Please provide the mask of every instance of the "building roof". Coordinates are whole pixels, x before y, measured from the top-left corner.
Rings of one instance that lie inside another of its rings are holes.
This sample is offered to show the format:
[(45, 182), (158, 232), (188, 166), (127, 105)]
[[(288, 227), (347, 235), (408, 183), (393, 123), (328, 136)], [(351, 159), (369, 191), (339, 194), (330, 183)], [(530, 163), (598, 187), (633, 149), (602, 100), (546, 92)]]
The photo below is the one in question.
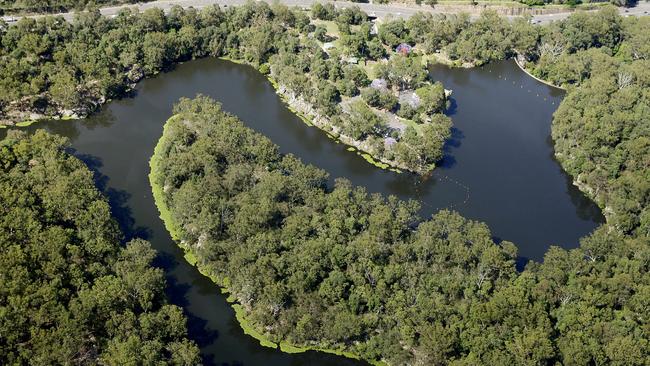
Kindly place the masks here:
[(396, 48), (396, 52), (404, 54), (409, 54), (412, 50), (412, 46), (409, 46), (411, 45), (404, 43), (400, 43)]
[(418, 95), (413, 91), (411, 90), (406, 90), (408, 91), (404, 91), (400, 92), (399, 97), (399, 103), (402, 104), (408, 104), (413, 108), (417, 108), (420, 104), (420, 99)]
[(382, 90), (387, 89), (388, 85), (387, 81), (385, 79), (380, 78), (372, 80), (370, 87), (375, 88), (373, 89), (378, 89)]

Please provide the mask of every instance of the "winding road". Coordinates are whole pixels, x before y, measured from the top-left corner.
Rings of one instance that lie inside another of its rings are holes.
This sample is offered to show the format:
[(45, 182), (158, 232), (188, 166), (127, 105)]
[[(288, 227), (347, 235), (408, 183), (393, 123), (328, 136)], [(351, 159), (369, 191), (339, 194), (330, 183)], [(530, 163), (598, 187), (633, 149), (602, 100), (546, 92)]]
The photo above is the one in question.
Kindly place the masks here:
[[(379, 18), (396, 17), (402, 17), (406, 18), (418, 12), (428, 12), (434, 14), (446, 14), (459, 12), (443, 7), (432, 7), (427, 5), (391, 4), (384, 5), (365, 3), (358, 3), (343, 1), (311, 0), (279, 0), (283, 4), (305, 8), (309, 8), (316, 2), (329, 2), (340, 8), (355, 6), (359, 7), (368, 14)], [(178, 5), (185, 8), (193, 7), (198, 9), (215, 4), (225, 7), (245, 4), (248, 0), (158, 0), (150, 2), (110, 7), (101, 8), (100, 13), (108, 17), (118, 14), (120, 10), (129, 7), (136, 7), (141, 11), (151, 8), (160, 8), (168, 12), (173, 6)], [(618, 8), (622, 16), (645, 16), (650, 14), (650, 2), (644, 1), (631, 8)], [(547, 23), (563, 19), (569, 16), (572, 12), (561, 12), (563, 13), (532, 15), (532, 23)], [(74, 12), (60, 13), (68, 22), (74, 18)], [(477, 7), (470, 13), (474, 16), (478, 15), (482, 7)], [(34, 15), (28, 17), (40, 17), (44, 15)], [(17, 20), (21, 17), (13, 17), (12, 20)], [(265, 0), (271, 4), (272, 0)], [(517, 16), (507, 16), (513, 18)]]

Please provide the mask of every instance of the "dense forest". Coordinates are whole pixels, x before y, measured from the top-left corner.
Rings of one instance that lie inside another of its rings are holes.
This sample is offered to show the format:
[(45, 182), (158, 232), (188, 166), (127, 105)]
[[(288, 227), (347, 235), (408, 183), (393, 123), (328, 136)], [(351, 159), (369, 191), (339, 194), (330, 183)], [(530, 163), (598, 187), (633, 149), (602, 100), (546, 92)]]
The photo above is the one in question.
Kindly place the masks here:
[[(469, 16), (418, 14), (409, 18), (382, 22), (375, 31), (365, 15), (357, 9), (336, 10), (332, 5), (315, 4), (309, 14), (280, 5), (250, 3), (223, 11), (216, 7), (207, 7), (201, 10), (175, 8), (166, 16), (156, 8), (137, 15), (126, 9), (113, 19), (104, 18), (95, 13), (81, 13), (71, 25), (60, 18), (24, 19), (14, 26), (0, 30), (0, 119), (11, 119), (12, 112), (53, 114), (52, 105), (69, 113), (85, 114), (109, 99), (126, 95), (137, 80), (171, 68), (175, 62), (206, 56), (224, 56), (252, 64), (265, 73), (269, 73), (287, 89), (307, 100), (321, 115), (334, 116), (330, 122), (337, 130), (362, 139), (364, 148), (397, 164), (405, 164), (413, 170), (427, 170), (440, 156), (451, 122), (440, 114), (445, 105), (436, 83), (421, 84), (426, 78), (416, 64), (417, 57), (468, 66), (514, 57), (536, 76), (567, 88), (567, 96), (555, 116), (552, 127), (557, 157), (583, 190), (599, 203), (610, 222), (625, 232), (650, 233), (650, 214), (647, 209), (650, 192), (648, 132), (650, 69), (650, 17), (621, 17), (613, 7), (594, 13), (575, 12), (568, 19), (545, 26), (533, 26), (524, 17), (509, 21), (493, 12), (484, 12), (476, 21), (470, 22)], [(391, 94), (367, 88), (370, 74), (383, 75), (398, 90), (405, 81), (418, 90), (425, 100), (415, 111), (405, 103), (403, 109)], [(427, 117), (430, 124), (409, 123), (393, 145), (385, 122), (373, 115), (377, 110), (390, 110), (416, 121)], [(382, 63), (369, 70), (364, 64), (385, 57), (391, 53), (392, 64), (387, 75)], [(399, 58), (393, 47), (403, 43), (414, 46), (414, 55)], [(318, 47), (338, 36), (336, 49), (328, 54)], [(341, 100), (348, 96), (365, 103), (348, 103), (348, 112), (341, 115)], [(363, 61), (356, 65), (334, 60), (355, 57)]]
[[(17, 13), (56, 12), (79, 10), (85, 9), (89, 6), (104, 6), (143, 3), (148, 2), (153, 0), (0, 0), (0, 16), (3, 12), (9, 14)], [(584, 1), (580, 0), (510, 0), (519, 2), (530, 6), (552, 4), (564, 4), (573, 6), (584, 3), (601, 3), (606, 1), (600, 0), (594, 1), (588, 0)], [(635, 3), (635, 0), (610, 0), (609, 2), (615, 5), (622, 6), (626, 6)], [(425, 4), (434, 6), (440, 1), (436, 0), (415, 0), (415, 4)], [(376, 0), (372, 3), (379, 4), (386, 4), (392, 2), (399, 2), (401, 1), (381, 0)], [(368, 3), (370, 0), (350, 0), (350, 2), (364, 3)], [(501, 5), (507, 1), (496, 2), (495, 5)], [(469, 1), (468, 4), (471, 5), (475, 2)], [(490, 0), (486, 1), (489, 5)]]
[(568, 93), (553, 117), (552, 132), (557, 157), (565, 169), (574, 177), (576, 184), (602, 207), (609, 223), (622, 232), (650, 236), (650, 139), (650, 17), (621, 17), (614, 8), (606, 8), (596, 13), (575, 13), (565, 20), (541, 27), (532, 26), (524, 19), (517, 19), (512, 22), (486, 11), (473, 23), (465, 16), (436, 17), (425, 15), (415, 16), (406, 21), (401, 20), (385, 23), (380, 30), (396, 38), (391, 42), (410, 42), (422, 46), (425, 50), (458, 65), (477, 65), (514, 56), (533, 74), (556, 85), (565, 87)]
[(90, 6), (102, 6), (119, 5), (141, 3), (152, 0), (0, 0), (0, 16), (3, 13), (9, 14), (22, 13), (52, 13), (79, 10), (83, 10)]
[(64, 139), (41, 131), (30, 137), (11, 130), (0, 143), (0, 309), (0, 364), (7, 365), (195, 365), (200, 363), (198, 347), (187, 338), (186, 319), (181, 308), (167, 303), (164, 295), (165, 281), (163, 270), (150, 266), (156, 254), (147, 242), (138, 239), (122, 245), (118, 226), (112, 218), (107, 201), (94, 186), (93, 175), (82, 162), (66, 153)]
[(450, 134), (451, 120), (443, 114), (447, 104), (447, 94), (441, 84), (429, 79), (425, 62), (416, 54), (395, 52), (395, 45), (382, 43), (372, 31), (373, 25), (358, 8), (337, 10), (331, 5), (315, 5), (313, 20), (305, 12), (292, 10), (280, 4), (250, 3), (223, 11), (215, 6), (199, 10), (174, 7), (167, 17), (160, 9), (150, 9), (140, 14), (126, 9), (113, 19), (103, 18), (96, 12), (79, 14), (72, 25), (59, 18), (27, 19), (0, 32), (2, 47), (0, 51), (3, 61), (0, 71), (0, 120), (17, 122), (42, 117), (73, 118), (86, 115), (109, 99), (127, 95), (137, 81), (170, 68), (177, 62), (205, 56), (225, 57), (252, 65), (270, 76), (287, 102), (317, 126), (347, 144), (352, 145), (388, 165), (416, 172), (428, 172), (441, 157), (444, 142)]
[(650, 243), (647, 236), (626, 236), (605, 226), (583, 239), (578, 249), (566, 250), (552, 246), (541, 263), (530, 262), (522, 273), (515, 270), (516, 246), (508, 242), (495, 243), (486, 225), (462, 218), (456, 213), (443, 210), (424, 222), (417, 216), (418, 204), (368, 193), (344, 180), (337, 180), (333, 187), (327, 186), (327, 173), (280, 153), (268, 139), (245, 127), (237, 118), (222, 111), (219, 104), (203, 96), (191, 100), (183, 98), (175, 108), (152, 159), (151, 183), (162, 211), (168, 212), (166, 224), (197, 259), (199, 267), (230, 290), (246, 311), (248, 320), (271, 340), (303, 347), (322, 347), (347, 350), (371, 361), (382, 360), (392, 364), (462, 365), (577, 364), (645, 365), (650, 355), (650, 333), (647, 301), (650, 295)]
[[(444, 211), (425, 221), (417, 217), (417, 204), (369, 194), (343, 180), (328, 188), (324, 172), (277, 153), (277, 148), (205, 98), (181, 101), (167, 127), (154, 167), (153, 186), (165, 194), (158, 204), (169, 208), (182, 240), (199, 259), (199, 264), (233, 292), (255, 326), (274, 341), (287, 340), (294, 345), (344, 348), (371, 360), (385, 360), (393, 364), (589, 364), (644, 365), (650, 357), (648, 303), (650, 296), (650, 210), (650, 124), (650, 18), (620, 17), (612, 7), (594, 14), (576, 13), (565, 20), (535, 27), (523, 18), (511, 21), (487, 11), (472, 23), (466, 14), (448, 16), (424, 14), (382, 22), (376, 27), (357, 9), (339, 11), (328, 5), (315, 5), (309, 14), (277, 5), (250, 3), (237, 8), (173, 9), (168, 16), (155, 9), (137, 15), (127, 9), (111, 20), (94, 13), (79, 14), (72, 25), (56, 17), (23, 20), (10, 27), (0, 27), (0, 116), (6, 121), (15, 111), (68, 116), (87, 114), (107, 100), (127, 95), (138, 80), (171, 69), (176, 62), (207, 56), (225, 57), (251, 64), (280, 84), (279, 91), (289, 99), (294, 92), (322, 115), (334, 116), (332, 126), (373, 145), (373, 133), (409, 143), (393, 150), (393, 157), (422, 168), (437, 158), (451, 121), (442, 117), (444, 88), (423, 74), (422, 64), (435, 61), (471, 67), (513, 57), (530, 72), (568, 91), (553, 119), (552, 134), (558, 159), (580, 187), (603, 207), (608, 223), (583, 240), (577, 250), (550, 249), (541, 263), (530, 263), (522, 273), (515, 271), (516, 245), (493, 242), (486, 226)], [(387, 132), (377, 113), (387, 111), (413, 122), (395, 138)], [(414, 108), (396, 98), (405, 84), (424, 102)], [(386, 81), (386, 88), (370, 88), (368, 82), (376, 77)], [(405, 55), (394, 51), (413, 49)], [(325, 52), (328, 42), (336, 46)]]

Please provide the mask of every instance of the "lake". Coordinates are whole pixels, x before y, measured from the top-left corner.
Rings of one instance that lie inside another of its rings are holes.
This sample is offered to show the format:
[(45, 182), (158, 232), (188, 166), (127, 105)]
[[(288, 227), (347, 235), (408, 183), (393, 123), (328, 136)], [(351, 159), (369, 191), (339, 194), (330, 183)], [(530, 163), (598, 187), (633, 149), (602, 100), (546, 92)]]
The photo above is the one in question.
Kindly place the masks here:
[(453, 136), (446, 146), (443, 163), (428, 178), (382, 170), (368, 163), (345, 146), (330, 139), (321, 131), (305, 124), (288, 110), (265, 77), (250, 67), (216, 59), (202, 59), (180, 65), (173, 71), (139, 83), (135, 97), (111, 102), (98, 113), (84, 120), (41, 122), (25, 128), (31, 131), (41, 128), (70, 138), (76, 156), (85, 161), (96, 173), (96, 180), (109, 197), (114, 212), (127, 236), (146, 238), (160, 253), (157, 265), (166, 269), (170, 300), (185, 309), (189, 316), (190, 336), (200, 345), (207, 364), (251, 365), (352, 365), (358, 362), (318, 352), (291, 355), (260, 346), (254, 339), (245, 335), (236, 321), (234, 313), (217, 287), (183, 259), (182, 252), (170, 238), (158, 216), (148, 181), (148, 162), (166, 120), (170, 117), (173, 104), (181, 97), (193, 97), (200, 92), (223, 103), (223, 109), (237, 115), (248, 126), (267, 136), (280, 147), (281, 152), (294, 154), (304, 161), (327, 171), (331, 178), (344, 177), (368, 190), (419, 201), (425, 218), (443, 208), (455, 209), (466, 217), (487, 223), (496, 239), (512, 241), (518, 246), (522, 265), (527, 259), (542, 260), (544, 252), (553, 244), (566, 248), (577, 247), (579, 238), (586, 235), (604, 221), (599, 208), (571, 184), (571, 179), (554, 159), (550, 130), (552, 115), (563, 97), (563, 91), (545, 85), (529, 77), (510, 60), (472, 69), (451, 69), (441, 66), (431, 67), (431, 76), (453, 91), (449, 113), (454, 123)]

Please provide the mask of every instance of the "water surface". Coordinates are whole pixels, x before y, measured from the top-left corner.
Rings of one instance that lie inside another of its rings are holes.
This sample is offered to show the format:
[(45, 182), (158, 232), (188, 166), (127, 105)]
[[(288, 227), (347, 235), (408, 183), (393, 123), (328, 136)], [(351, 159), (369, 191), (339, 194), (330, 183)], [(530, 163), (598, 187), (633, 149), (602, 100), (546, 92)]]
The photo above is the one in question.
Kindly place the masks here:
[(577, 247), (579, 238), (593, 230), (602, 219), (599, 209), (571, 184), (571, 180), (553, 158), (550, 125), (552, 115), (562, 97), (562, 92), (538, 82), (527, 76), (511, 62), (502, 62), (471, 70), (436, 67), (431, 70), (432, 76), (453, 91), (450, 114), (454, 122), (453, 139), (447, 144), (444, 164), (426, 179), (409, 174), (398, 174), (376, 168), (328, 138), (320, 130), (306, 125), (286, 108), (265, 78), (252, 68), (214, 59), (206, 59), (179, 65), (175, 71), (139, 83), (136, 97), (110, 102), (100, 113), (81, 121), (58, 121), (39, 123), (28, 127), (30, 131), (41, 128), (69, 137), (76, 154), (95, 170), (100, 187), (109, 195), (114, 212), (128, 237), (140, 236), (148, 239), (161, 254), (159, 264), (166, 269), (172, 302), (184, 307), (190, 318), (191, 335), (200, 345), (207, 364), (250, 365), (353, 365), (354, 361), (316, 352), (293, 355), (262, 347), (240, 329), (230, 308), (216, 286), (185, 261), (159, 219), (148, 182), (148, 161), (174, 103), (181, 97), (193, 97), (200, 92), (222, 102), (224, 109), (236, 115), (249, 126), (269, 137), (285, 153), (290, 153), (329, 172), (332, 178), (344, 177), (370, 191), (396, 195), (404, 199), (416, 199), (422, 204), (422, 216), (427, 217), (441, 208), (452, 208), (469, 218), (486, 222), (496, 238), (516, 243), (522, 257), (540, 260), (549, 246)]

